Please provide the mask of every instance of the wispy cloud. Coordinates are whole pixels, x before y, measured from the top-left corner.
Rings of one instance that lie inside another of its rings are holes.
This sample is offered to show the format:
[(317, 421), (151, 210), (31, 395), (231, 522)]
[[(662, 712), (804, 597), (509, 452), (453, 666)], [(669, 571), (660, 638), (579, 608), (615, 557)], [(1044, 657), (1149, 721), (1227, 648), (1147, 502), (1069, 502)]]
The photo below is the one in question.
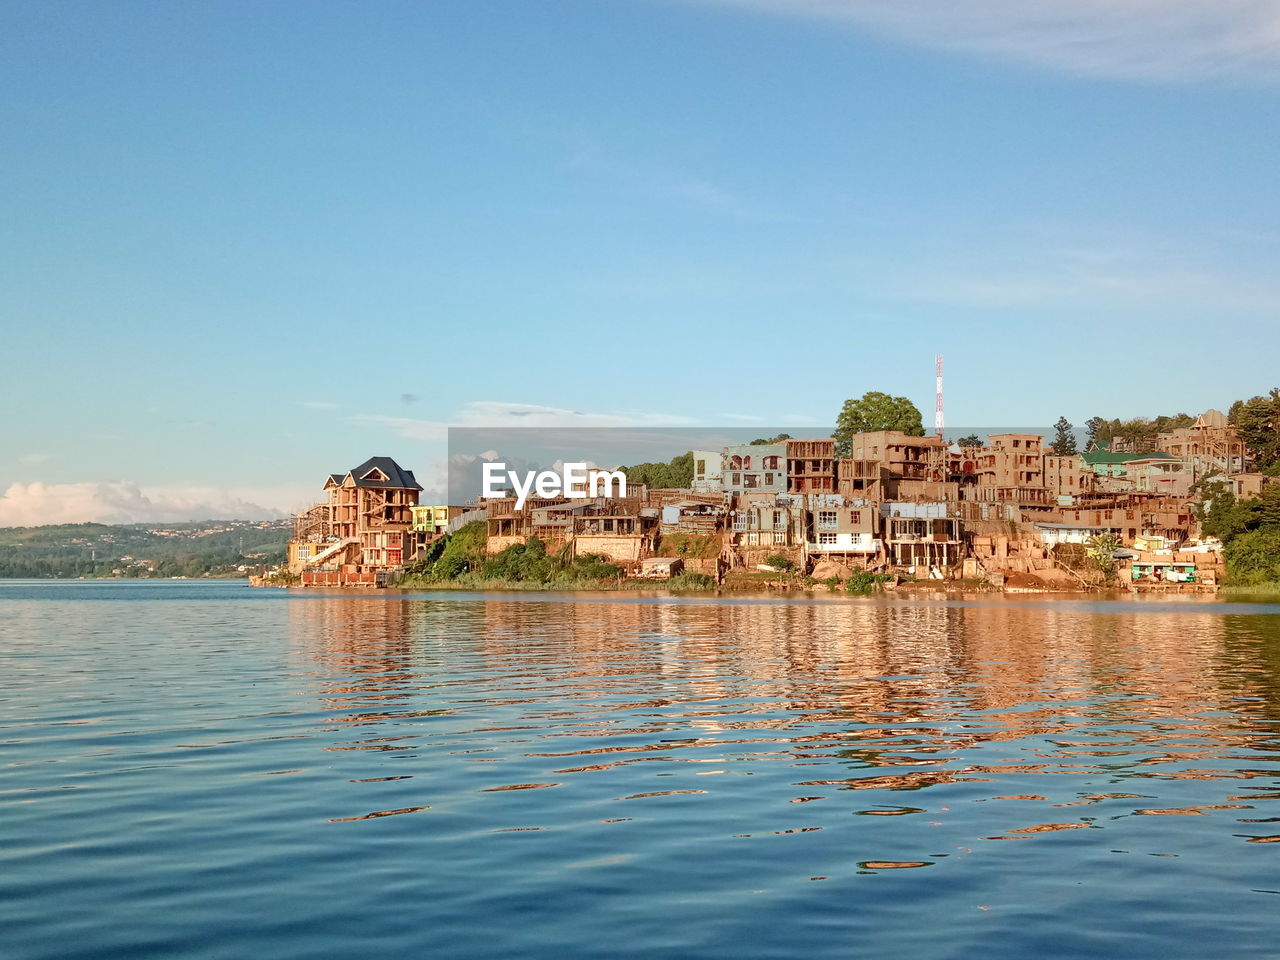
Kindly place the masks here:
[(106, 523), (171, 522), (211, 519), (267, 519), (286, 515), (299, 504), (296, 490), (257, 491), (252, 495), (265, 493), (279, 502), (269, 505), (247, 499), (243, 492), (218, 488), (177, 486), (145, 488), (129, 481), (111, 482), (52, 483), (35, 482), (11, 484), (0, 496), (0, 526), (33, 526), (49, 524), (95, 522)]
[(670, 135), (661, 131), (648, 131), (652, 135), (640, 145), (615, 143), (599, 133), (545, 114), (503, 112), (495, 119), (512, 134), (539, 146), (550, 154), (560, 166), (576, 177), (609, 185), (612, 189), (647, 199), (736, 218), (755, 218), (761, 214), (758, 205), (715, 177), (697, 170), (698, 160), (683, 155), (688, 148), (671, 141)]
[(330, 410), (338, 408), (339, 404), (331, 401), (317, 400), (301, 401), (301, 406), (313, 409), (324, 410)]
[(1272, 315), (1280, 308), (1280, 285), (1238, 265), (1218, 262), (1187, 251), (1099, 239), (1095, 242), (1038, 245), (1030, 242), (1020, 250), (991, 251), (985, 257), (957, 250), (952, 256), (934, 256), (926, 266), (883, 270), (873, 289), (890, 299), (980, 307), (1047, 306), (1093, 308), (1103, 305), (1114, 307), (1177, 310), (1194, 309)]
[(346, 418), (348, 422), (358, 426), (382, 427), (410, 439), (426, 441), (444, 441), (449, 427), (488, 428), (530, 427), (545, 428), (586, 427), (664, 427), (695, 425), (697, 421), (690, 417), (663, 413), (627, 411), (605, 413), (581, 411), (527, 403), (492, 401), (474, 401), (465, 405), (451, 422), (382, 415), (357, 415)]
[(1168, 80), (1222, 76), (1280, 79), (1280, 0), (689, 0), (697, 3), (754, 8), (781, 15), (810, 17), (842, 22), (929, 46), (998, 57), (1078, 74), (1137, 79)]

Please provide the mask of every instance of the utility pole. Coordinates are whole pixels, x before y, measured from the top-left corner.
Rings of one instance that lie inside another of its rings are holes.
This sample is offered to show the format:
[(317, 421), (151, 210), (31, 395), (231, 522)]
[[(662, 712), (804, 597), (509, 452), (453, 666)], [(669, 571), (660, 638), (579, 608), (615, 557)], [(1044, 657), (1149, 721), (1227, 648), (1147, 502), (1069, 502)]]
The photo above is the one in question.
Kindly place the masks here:
[(939, 438), (943, 437), (944, 431), (943, 381), (943, 355), (936, 355), (935, 359), (936, 367), (936, 400), (935, 423), (935, 433)]

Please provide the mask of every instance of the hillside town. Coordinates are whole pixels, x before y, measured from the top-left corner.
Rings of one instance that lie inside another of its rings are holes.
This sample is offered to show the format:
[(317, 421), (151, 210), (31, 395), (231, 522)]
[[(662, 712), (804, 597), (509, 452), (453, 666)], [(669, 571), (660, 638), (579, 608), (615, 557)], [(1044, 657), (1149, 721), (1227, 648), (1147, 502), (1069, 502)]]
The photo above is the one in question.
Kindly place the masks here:
[(1251, 453), (1223, 413), (1209, 409), (1193, 422), (1141, 444), (1116, 439), (1076, 454), (1056, 455), (1038, 433), (997, 433), (975, 447), (889, 430), (853, 434), (842, 457), (833, 437), (775, 439), (694, 451), (691, 483), (678, 489), (630, 485), (624, 497), (581, 499), (531, 497), (519, 507), (512, 495), (462, 504), (423, 504), (414, 474), (387, 457), (376, 457), (324, 481), (326, 499), (297, 516), (288, 555), (288, 570), (305, 586), (391, 586), (440, 540), (470, 523), (484, 523), (484, 551), (491, 556), (535, 538), (551, 550), (602, 557), (629, 577), (662, 579), (688, 571), (722, 582), (737, 575), (786, 569), (821, 581), (865, 572), (912, 580), (981, 582), (1008, 589), (1077, 589), (1098, 583), (1089, 547), (1106, 544), (1120, 580), (1135, 589), (1207, 589), (1223, 578), (1221, 543), (1202, 534), (1198, 511), (1206, 481), (1240, 499), (1256, 497), (1271, 478), (1251, 469)]

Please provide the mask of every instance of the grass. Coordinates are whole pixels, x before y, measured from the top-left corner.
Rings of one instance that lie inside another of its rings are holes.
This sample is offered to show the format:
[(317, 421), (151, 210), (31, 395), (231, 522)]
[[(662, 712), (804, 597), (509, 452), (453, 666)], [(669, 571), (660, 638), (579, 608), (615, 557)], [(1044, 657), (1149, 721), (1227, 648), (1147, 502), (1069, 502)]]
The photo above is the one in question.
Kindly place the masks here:
[(1219, 595), (1223, 597), (1252, 600), (1263, 600), (1280, 602), (1280, 582), (1271, 582), (1248, 585), (1226, 586), (1220, 588)]

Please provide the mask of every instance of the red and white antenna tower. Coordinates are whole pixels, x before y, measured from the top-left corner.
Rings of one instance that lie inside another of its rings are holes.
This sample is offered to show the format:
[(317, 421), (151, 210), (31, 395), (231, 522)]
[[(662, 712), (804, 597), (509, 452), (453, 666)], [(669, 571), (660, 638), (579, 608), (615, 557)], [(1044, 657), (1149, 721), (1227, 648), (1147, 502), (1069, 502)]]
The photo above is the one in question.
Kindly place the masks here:
[(944, 433), (943, 381), (943, 355), (936, 355), (936, 401), (935, 424), (935, 432), (938, 437), (942, 437)]

